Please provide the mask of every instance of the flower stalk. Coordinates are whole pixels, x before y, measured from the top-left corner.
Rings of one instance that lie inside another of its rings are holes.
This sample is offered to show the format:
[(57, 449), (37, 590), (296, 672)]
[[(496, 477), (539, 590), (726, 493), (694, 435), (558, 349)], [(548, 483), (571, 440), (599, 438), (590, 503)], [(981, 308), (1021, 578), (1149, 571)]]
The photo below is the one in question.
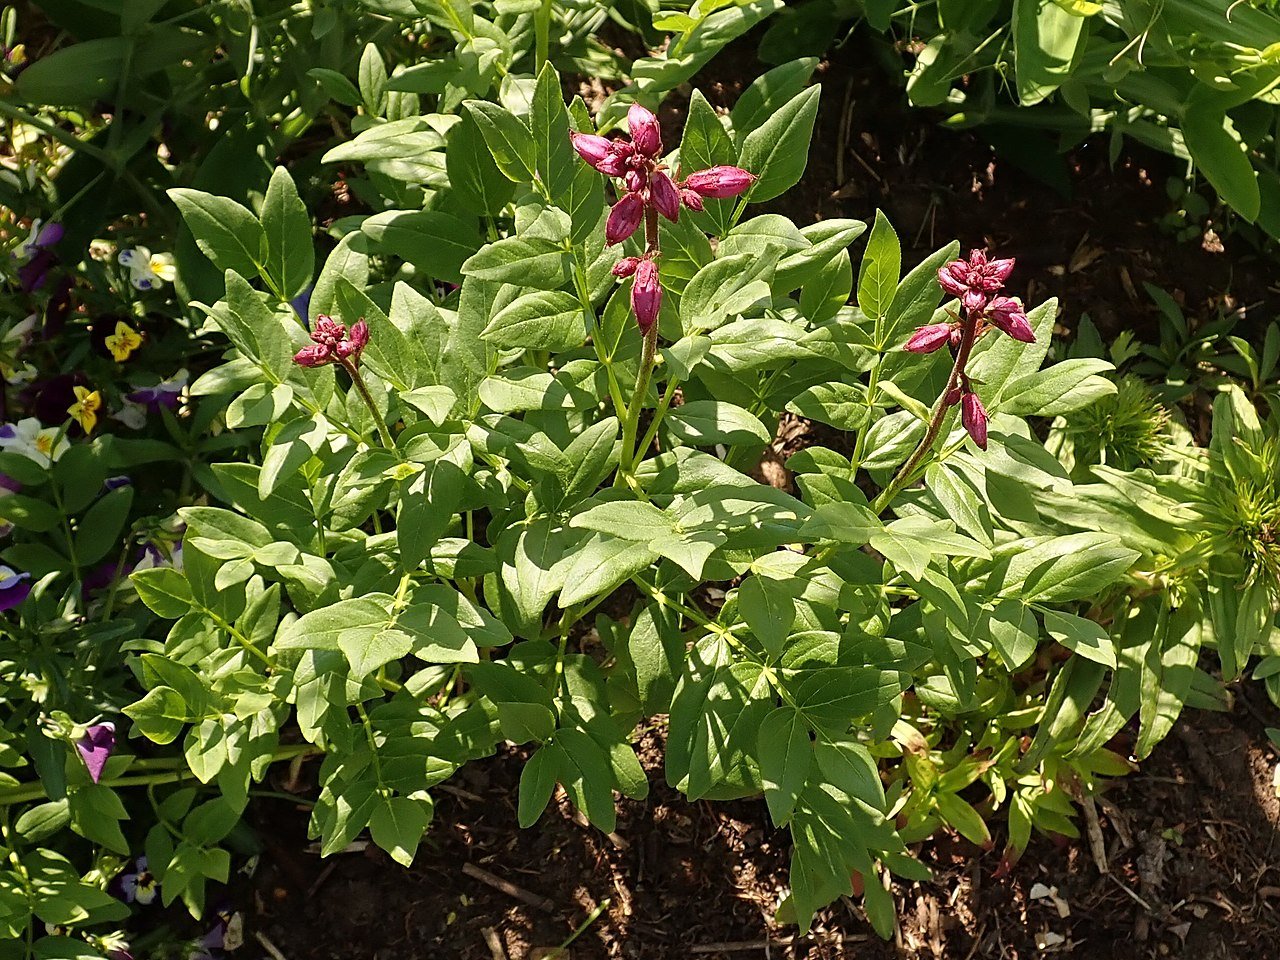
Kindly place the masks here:
[(951, 261), (938, 270), (938, 281), (943, 290), (960, 300), (960, 315), (952, 322), (931, 323), (917, 328), (903, 346), (904, 351), (921, 354), (931, 353), (947, 345), (955, 357), (950, 374), (932, 409), (925, 435), (911, 455), (871, 505), (876, 514), (881, 513), (916, 476), (920, 466), (931, 453), (950, 408), (959, 404), (964, 429), (980, 450), (986, 450), (988, 441), (988, 413), (965, 370), (977, 339), (989, 329), (996, 329), (1022, 343), (1035, 341), (1034, 331), (1019, 301), (999, 294), (1015, 263), (1013, 258), (990, 260), (983, 250), (972, 250), (967, 258)]

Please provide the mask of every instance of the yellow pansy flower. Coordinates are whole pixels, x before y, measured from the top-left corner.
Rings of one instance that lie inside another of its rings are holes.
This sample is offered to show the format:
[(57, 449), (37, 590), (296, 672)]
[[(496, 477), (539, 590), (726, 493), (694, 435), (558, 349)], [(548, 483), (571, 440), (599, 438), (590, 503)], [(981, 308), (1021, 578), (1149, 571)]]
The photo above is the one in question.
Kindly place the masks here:
[(129, 358), (133, 352), (141, 346), (142, 340), (140, 334), (123, 321), (117, 321), (114, 333), (105, 337), (105, 344), (117, 362), (123, 362)]
[(84, 387), (74, 386), (74, 391), (77, 399), (68, 409), (68, 414), (78, 422), (86, 434), (91, 434), (96, 425), (98, 418), (98, 412), (102, 406), (102, 398), (98, 391), (91, 391)]

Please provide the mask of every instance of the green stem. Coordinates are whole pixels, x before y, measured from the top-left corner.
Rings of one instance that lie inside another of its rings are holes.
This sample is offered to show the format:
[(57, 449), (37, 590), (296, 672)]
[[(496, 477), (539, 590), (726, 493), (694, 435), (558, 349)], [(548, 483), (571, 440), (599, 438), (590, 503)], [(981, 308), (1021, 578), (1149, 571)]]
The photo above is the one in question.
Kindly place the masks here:
[(535, 15), (535, 39), (536, 73), (549, 59), (549, 37), (552, 12), (552, 0), (542, 0), (541, 6)]
[(344, 359), (339, 362), (350, 376), (352, 381), (363, 401), (369, 410), (377, 429), (381, 443), (387, 450), (395, 450), (395, 445), (370, 392), (365, 383), (357, 365), (349, 359)]
[(574, 276), (575, 286), (589, 327), (593, 332), (593, 343), (598, 359), (605, 368), (610, 394), (615, 409), (615, 413), (621, 420), (625, 415), (626, 403), (613, 368), (613, 357), (604, 353), (602, 330), (592, 302), (585, 269), (575, 250), (574, 259)]
[(668, 380), (663, 394), (656, 409), (650, 425), (636, 447), (636, 457), (641, 458), (650, 447), (656, 438), (663, 419), (673, 400), (674, 395), (680, 384), (679, 379), (673, 376)]
[[(643, 334), (641, 359), (634, 390), (627, 410), (618, 472), (615, 478), (615, 487), (630, 481), (637, 453), (635, 443), (640, 414), (646, 400), (656, 358), (659, 322), (655, 319), (653, 323)], [(649, 205), (645, 210), (646, 249), (645, 257), (656, 258), (659, 254), (659, 230), (657, 209)]]
[(966, 317), (961, 326), (961, 340), (950, 375), (935, 403), (926, 434), (911, 456), (872, 504), (872, 510), (877, 514), (882, 513), (912, 479), (917, 468), (931, 452), (948, 411), (947, 396), (958, 387), (976, 338), (977, 317)]
[(0, 99), (0, 114), (29, 125), (33, 126), (72, 149), (86, 154), (98, 160), (111, 170), (118, 173), (120, 165), (112, 154), (86, 141), (81, 140), (73, 134)]
[(621, 458), (615, 485), (618, 485), (632, 474), (635, 458), (643, 451), (638, 451), (635, 446), (640, 414), (646, 399), (656, 357), (658, 326), (656, 322), (645, 333), (642, 346), (642, 354), (636, 382), (624, 425)]

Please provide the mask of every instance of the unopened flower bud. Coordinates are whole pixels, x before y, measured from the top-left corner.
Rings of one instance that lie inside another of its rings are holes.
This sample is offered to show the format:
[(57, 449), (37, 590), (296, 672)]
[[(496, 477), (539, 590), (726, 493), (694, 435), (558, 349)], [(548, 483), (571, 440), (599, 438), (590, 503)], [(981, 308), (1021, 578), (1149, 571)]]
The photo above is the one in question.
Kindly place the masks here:
[(970, 314), (978, 314), (983, 312), (986, 308), (988, 300), (987, 294), (979, 289), (970, 288), (965, 291), (961, 297), (961, 303), (965, 310)]
[(654, 206), (662, 216), (673, 222), (678, 220), (681, 199), (678, 190), (666, 172), (659, 170), (652, 175), (650, 189), (650, 198)]
[(967, 264), (963, 259), (950, 262), (938, 270), (938, 281), (944, 291), (954, 297), (961, 297), (968, 289), (965, 280), (967, 273)]
[(1000, 289), (1011, 273), (1015, 265), (1015, 258), (1006, 258), (989, 261), (986, 265), (984, 276), (984, 286), (988, 291), (993, 292)]
[(657, 320), (661, 309), (662, 289), (659, 281), (657, 264), (653, 260), (643, 259), (637, 266), (631, 294), (632, 309), (642, 334), (646, 334)]
[(965, 392), (961, 400), (961, 413), (963, 426), (978, 447), (983, 450), (987, 450), (988, 438), (988, 415), (978, 395), (974, 392)]
[(1013, 338), (1022, 342), (1029, 343), (1035, 340), (1034, 332), (1020, 303), (1016, 299), (1000, 296), (992, 298), (988, 308), (988, 316), (994, 325)]
[(320, 367), (333, 361), (333, 351), (328, 345), (316, 343), (302, 348), (293, 356), (293, 361), (302, 367)]
[(656, 117), (652, 112), (638, 103), (633, 103), (628, 112), (628, 126), (633, 144), (636, 151), (650, 158), (656, 158), (661, 152), (662, 148), (660, 126)]
[(336, 321), (330, 316), (321, 314), (316, 318), (311, 335), (312, 340), (319, 344), (333, 344), (344, 337), (346, 330), (344, 325)]
[(735, 166), (724, 165), (708, 168), (689, 175), (682, 184), (685, 188), (695, 191), (705, 198), (721, 199), (739, 195), (751, 187), (758, 178), (749, 172)]
[(685, 206), (696, 212), (701, 212), (704, 208), (703, 198), (700, 194), (693, 190), (685, 188), (680, 190), (680, 197)]
[(642, 260), (638, 257), (631, 256), (623, 258), (616, 262), (612, 268), (613, 275), (620, 278), (625, 278), (633, 275), (636, 271)]
[(950, 407), (956, 405), (962, 400), (963, 392), (960, 388), (956, 387), (946, 393), (944, 400), (944, 407)]
[[(621, 177), (628, 172), (626, 157), (617, 152), (613, 152), (599, 163), (594, 166), (597, 170), (609, 176)], [(615, 148), (619, 143), (615, 142)]]
[(352, 326), (347, 338), (336, 345), (336, 352), (339, 358), (346, 359), (351, 358), (353, 362), (358, 363), (361, 355), (369, 340), (369, 329), (365, 320), (361, 318)]
[(930, 353), (944, 346), (950, 338), (952, 329), (951, 325), (947, 323), (938, 323), (918, 327), (904, 345), (904, 350), (915, 353)]
[(606, 223), (606, 241), (608, 245), (620, 243), (632, 235), (641, 223), (644, 211), (644, 203), (641, 194), (633, 192), (627, 194), (612, 207)]
[(572, 132), (570, 136), (572, 145), (576, 152), (588, 163), (598, 169), (601, 162), (613, 155), (612, 143), (609, 139), (597, 135)]
[(644, 190), (646, 179), (644, 171), (636, 169), (629, 169), (625, 171), (624, 182), (626, 187), (629, 192), (640, 193)]

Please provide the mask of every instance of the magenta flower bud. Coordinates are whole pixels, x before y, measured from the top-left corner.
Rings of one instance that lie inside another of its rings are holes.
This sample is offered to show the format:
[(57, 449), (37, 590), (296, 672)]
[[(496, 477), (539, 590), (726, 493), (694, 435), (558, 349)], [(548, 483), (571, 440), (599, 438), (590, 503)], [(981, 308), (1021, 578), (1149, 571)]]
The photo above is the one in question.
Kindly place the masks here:
[(345, 359), (350, 358), (353, 362), (358, 364), (362, 353), (369, 340), (369, 329), (365, 320), (361, 317), (352, 327), (346, 339), (337, 343), (336, 352), (339, 358)]
[(116, 744), (114, 723), (106, 721), (88, 727), (84, 735), (75, 745), (85, 764), (91, 778), (95, 784), (99, 782), (107, 761), (114, 750)]
[(628, 112), (628, 126), (633, 144), (636, 151), (650, 158), (656, 158), (662, 151), (660, 126), (656, 117), (653, 113), (638, 103), (633, 103)]
[(988, 285), (987, 289), (992, 292), (1001, 288), (1013, 270), (1015, 263), (1014, 257), (989, 261), (986, 268), (985, 278)]
[(613, 155), (612, 142), (608, 139), (597, 135), (571, 132), (570, 136), (572, 145), (576, 152), (589, 164), (598, 169), (601, 162)]
[(961, 304), (966, 311), (971, 314), (978, 314), (984, 311), (988, 301), (987, 294), (980, 289), (976, 289), (971, 287), (965, 291), (961, 298)]
[(631, 158), (635, 153), (635, 146), (630, 142), (623, 140), (616, 140), (612, 142), (612, 149), (615, 155), (625, 160)]
[(931, 353), (942, 347), (949, 341), (952, 328), (949, 323), (938, 323), (919, 327), (904, 345), (904, 350), (915, 353)]
[(325, 344), (316, 343), (302, 348), (293, 356), (293, 362), (301, 366), (311, 368), (325, 365), (333, 361), (333, 348)]
[(955, 326), (951, 328), (950, 337), (950, 347), (954, 350), (958, 350), (963, 339), (963, 332), (959, 326)]
[(950, 407), (956, 405), (961, 401), (963, 394), (962, 390), (957, 387), (947, 392), (944, 398), (944, 407)]
[(317, 315), (311, 337), (316, 343), (333, 345), (344, 337), (346, 332), (345, 326), (327, 315)]
[[(626, 157), (617, 152), (613, 152), (599, 163), (594, 166), (598, 171), (609, 176), (620, 177), (627, 173), (628, 169)], [(615, 147), (619, 144), (615, 141)]]
[(697, 192), (688, 188), (680, 189), (680, 197), (685, 206), (696, 212), (700, 212), (704, 210), (704, 205), (702, 196)]
[(627, 169), (624, 175), (624, 184), (629, 192), (638, 193), (643, 192), (646, 181), (645, 171), (637, 169)]
[(632, 235), (641, 223), (644, 212), (644, 202), (641, 194), (632, 192), (627, 194), (612, 207), (606, 223), (606, 243), (612, 245), (622, 242)]
[(699, 194), (705, 198), (720, 199), (737, 196), (751, 187), (758, 178), (749, 172), (735, 166), (724, 165), (711, 167), (691, 174), (683, 181), (682, 186)]
[(1034, 342), (1036, 336), (1020, 303), (1015, 299), (996, 295), (991, 301), (988, 307), (988, 315), (993, 324), (1005, 333), (1017, 340), (1027, 343)]
[(678, 190), (666, 172), (659, 170), (652, 175), (650, 190), (650, 198), (654, 206), (662, 216), (673, 222), (677, 221), (679, 214), (681, 200)]
[(980, 449), (986, 450), (988, 441), (988, 418), (986, 410), (977, 394), (971, 391), (964, 394), (961, 400), (961, 412), (963, 426), (970, 436)]
[(640, 257), (629, 256), (621, 259), (615, 263), (612, 269), (613, 275), (620, 278), (625, 278), (633, 275), (636, 271), (641, 261)]
[(637, 266), (631, 294), (632, 309), (642, 334), (646, 334), (659, 317), (662, 298), (662, 289), (659, 282), (657, 265), (653, 260), (643, 259)]
[(967, 274), (967, 265), (965, 261), (957, 260), (948, 263), (938, 271), (938, 281), (944, 291), (954, 297), (961, 297), (968, 289), (965, 280)]

